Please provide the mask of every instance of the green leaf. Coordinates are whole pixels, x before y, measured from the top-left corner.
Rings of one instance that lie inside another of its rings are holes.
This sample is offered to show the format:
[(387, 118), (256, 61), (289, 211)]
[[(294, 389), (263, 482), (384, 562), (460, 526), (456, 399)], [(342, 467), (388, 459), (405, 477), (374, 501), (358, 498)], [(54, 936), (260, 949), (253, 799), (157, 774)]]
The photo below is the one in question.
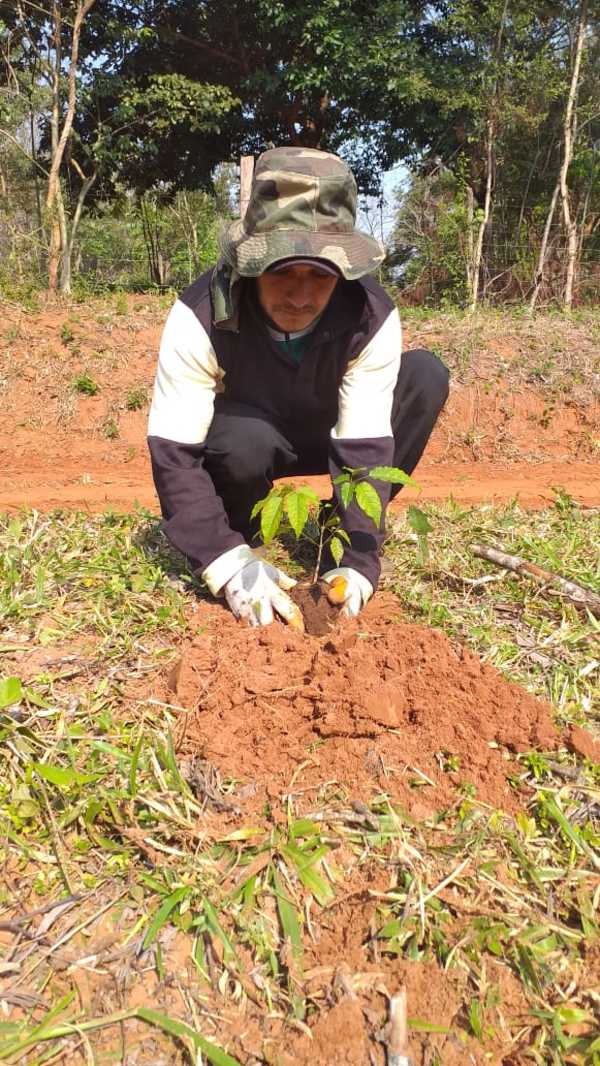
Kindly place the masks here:
[(410, 528), (419, 536), (423, 536), (431, 532), (433, 528), (427, 516), (422, 510), (411, 504), (407, 510), (407, 522)]
[(190, 894), (192, 890), (190, 886), (182, 886), (171, 893), (163, 902), (156, 913), (147, 930), (142, 945), (144, 950), (150, 946), (158, 934), (161, 928), (165, 925), (174, 909), (180, 901)]
[(251, 514), (251, 518), (255, 517), (260, 513), (267, 501), (269, 497), (268, 496), (256, 502), (252, 509)]
[(137, 790), (137, 770), (143, 742), (143, 734), (137, 740), (132, 756), (129, 772), (128, 788), (130, 797), (135, 797)]
[(406, 485), (420, 490), (420, 486), (407, 474), (401, 468), (386, 466), (379, 466), (372, 468), (369, 472), (369, 477), (389, 483)]
[(283, 502), (281, 496), (277, 495), (270, 495), (265, 502), (261, 512), (261, 535), (265, 544), (269, 544), (279, 530), (283, 513)]
[[(299, 972), (302, 977), (303, 957), (303, 947), (301, 929), (296, 910), (292, 902), (284, 891), (283, 885), (278, 873), (274, 871), (273, 878), (279, 916), (284, 937), (291, 944), (291, 950)], [(306, 1009), (304, 998), (295, 991), (293, 978), (289, 982), (291, 1000), (295, 1017), (302, 1019), (305, 1017)]]
[(318, 860), (318, 855), (312, 854), (307, 855), (294, 845), (289, 844), (281, 847), (281, 853), (285, 860), (293, 866), (301, 882), (315, 898), (320, 905), (324, 906), (331, 902), (334, 897), (334, 893), (329, 885), (319, 873), (313, 868), (313, 864)]
[(224, 950), (223, 956), (226, 961), (235, 959), (235, 951), (232, 943), (219, 921), (216, 911), (208, 899), (204, 899), (204, 912), (208, 929), (222, 942)]
[(348, 480), (341, 483), (340, 494), (342, 502), (345, 509), (349, 507), (355, 495), (356, 486), (352, 481)]
[(22, 699), (23, 695), (22, 683), (17, 677), (11, 676), (6, 678), (0, 679), (0, 709), (11, 705), (18, 702)]
[(417, 1017), (408, 1017), (407, 1020), (408, 1027), (413, 1030), (432, 1033), (446, 1034), (450, 1033), (450, 1029), (442, 1025), (432, 1023)]
[(368, 517), (372, 520), (378, 529), (381, 520), (382, 506), (379, 496), (375, 488), (369, 482), (363, 481), (356, 485), (356, 501), (359, 506)]
[(331, 541), (329, 546), (330, 552), (337, 567), (339, 567), (344, 553), (344, 547), (340, 538), (336, 535)]
[(191, 1041), (194, 1047), (204, 1055), (208, 1061), (216, 1066), (240, 1066), (239, 1062), (221, 1049), (207, 1040), (185, 1023), (161, 1013), (145, 1007), (139, 1007), (136, 1012), (138, 1018), (149, 1023), (178, 1038)]
[(305, 497), (308, 501), (316, 506), (320, 506), (321, 499), (318, 493), (314, 489), (309, 486), (302, 485), (294, 491)]
[(54, 765), (33, 762), (30, 767), (45, 781), (60, 788), (67, 788), (74, 784), (84, 784), (98, 780), (101, 775), (95, 774), (81, 774), (71, 769)]
[(292, 492), (285, 497), (284, 503), (284, 507), (295, 535), (299, 538), (306, 524), (309, 513), (309, 505), (307, 496), (299, 492)]
[(468, 1011), (470, 1024), (472, 1031), (477, 1038), (481, 1039), (483, 1031), (483, 1027), (481, 1015), (481, 1009), (479, 1001), (476, 999), (472, 999)]

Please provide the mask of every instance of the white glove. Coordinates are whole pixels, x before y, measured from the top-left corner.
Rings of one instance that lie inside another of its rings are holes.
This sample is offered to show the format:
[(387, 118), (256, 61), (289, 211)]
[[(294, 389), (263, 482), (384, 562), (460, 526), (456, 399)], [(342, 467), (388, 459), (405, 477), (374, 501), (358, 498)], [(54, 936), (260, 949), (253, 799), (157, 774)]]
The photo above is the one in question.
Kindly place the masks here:
[(342, 613), (348, 617), (355, 617), (366, 604), (373, 594), (374, 590), (370, 582), (360, 573), (349, 567), (341, 567), (328, 571), (321, 579), (331, 585), (328, 595), (330, 602), (338, 604), (343, 604)]
[(297, 582), (274, 566), (255, 558), (247, 563), (232, 577), (226, 583), (223, 589), (227, 603), (236, 617), (245, 620), (252, 626), (268, 625), (274, 621), (274, 611), (295, 628), (304, 630), (301, 612), (284, 590), (290, 590)]

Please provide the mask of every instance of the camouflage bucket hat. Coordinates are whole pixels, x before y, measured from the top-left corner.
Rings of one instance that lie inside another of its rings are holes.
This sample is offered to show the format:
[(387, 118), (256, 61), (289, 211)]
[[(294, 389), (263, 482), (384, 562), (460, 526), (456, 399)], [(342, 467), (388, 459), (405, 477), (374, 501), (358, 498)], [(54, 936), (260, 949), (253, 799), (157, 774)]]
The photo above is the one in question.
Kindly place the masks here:
[(380, 242), (355, 228), (357, 191), (355, 180), (348, 166), (338, 156), (318, 150), (298, 147), (286, 147), (266, 151), (257, 161), (248, 208), (245, 217), (230, 224), (220, 236), (221, 253), (226, 262), (242, 277), (259, 276), (278, 260), (291, 257), (317, 257), (333, 264), (348, 281), (375, 271), (386, 255)]

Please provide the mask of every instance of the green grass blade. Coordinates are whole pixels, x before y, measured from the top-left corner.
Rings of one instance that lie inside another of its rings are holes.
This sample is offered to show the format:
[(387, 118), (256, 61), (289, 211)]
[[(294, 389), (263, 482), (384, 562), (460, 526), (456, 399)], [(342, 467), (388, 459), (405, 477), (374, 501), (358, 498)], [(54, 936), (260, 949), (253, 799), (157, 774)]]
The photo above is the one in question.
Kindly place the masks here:
[(240, 1066), (240, 1063), (217, 1046), (213, 1044), (183, 1022), (151, 1009), (142, 1007), (137, 1009), (136, 1015), (139, 1019), (147, 1022), (178, 1038), (190, 1041), (196, 1049), (202, 1053), (213, 1066)]
[(160, 930), (168, 920), (172, 912), (179, 902), (191, 893), (192, 889), (188, 886), (183, 886), (173, 891), (163, 902), (156, 913), (146, 932), (142, 946), (144, 950), (150, 946), (158, 934)]

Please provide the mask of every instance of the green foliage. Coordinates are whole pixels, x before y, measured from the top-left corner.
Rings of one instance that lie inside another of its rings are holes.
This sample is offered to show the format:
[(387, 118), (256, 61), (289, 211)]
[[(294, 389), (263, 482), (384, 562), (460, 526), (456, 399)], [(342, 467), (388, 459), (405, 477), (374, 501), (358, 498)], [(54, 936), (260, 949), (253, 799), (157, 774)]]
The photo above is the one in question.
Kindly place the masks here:
[[(267, 496), (255, 504), (251, 514), (252, 519), (260, 515), (260, 536), (267, 546), (281, 532), (291, 531), (298, 540), (305, 533), (311, 517), (316, 518), (318, 553), (316, 572), (318, 573), (322, 550), (327, 545), (337, 567), (341, 564), (345, 548), (350, 542), (349, 537), (333, 504), (321, 502), (316, 492), (307, 486), (282, 485), (273, 487)], [(418, 487), (415, 481), (398, 467), (381, 467), (346, 469), (334, 479), (334, 485), (338, 488), (344, 510), (354, 502), (373, 523), (378, 530), (381, 526), (382, 512), (381, 500), (372, 480)], [(426, 516), (420, 510), (421, 521), (427, 522)]]
[(395, 229), (392, 236), (392, 264), (402, 268), (401, 288), (424, 291), (429, 302), (447, 302), (461, 306), (467, 297), (469, 259), (470, 249), (478, 221), (477, 215), (469, 216), (465, 186), (448, 170), (433, 178), (412, 177), (406, 192), (401, 193)]
[(88, 374), (77, 377), (73, 382), (73, 388), (79, 393), (90, 396), (94, 396), (100, 391), (100, 387)]
[(147, 392), (144, 386), (133, 388), (128, 391), (125, 403), (127, 410), (134, 411), (141, 409), (147, 404)]
[(16, 677), (9, 677), (0, 679), (0, 710), (19, 702), (23, 696), (23, 688), (20, 680)]

